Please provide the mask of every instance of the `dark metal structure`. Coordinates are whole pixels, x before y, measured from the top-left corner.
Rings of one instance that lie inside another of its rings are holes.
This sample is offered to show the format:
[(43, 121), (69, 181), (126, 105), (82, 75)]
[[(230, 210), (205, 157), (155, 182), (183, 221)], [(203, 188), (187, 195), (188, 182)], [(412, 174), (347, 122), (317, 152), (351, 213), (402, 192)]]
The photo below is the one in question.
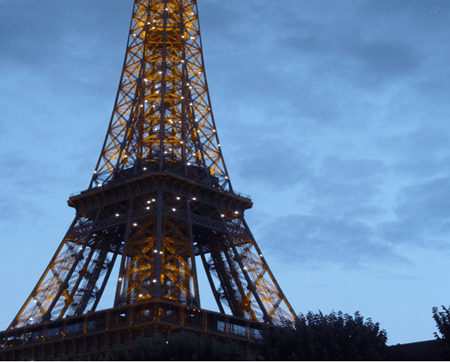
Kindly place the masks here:
[(151, 338), (160, 333), (167, 334), (178, 332), (188, 332), (203, 336), (213, 336), (216, 340), (231, 341), (244, 348), (251, 354), (255, 344), (261, 337), (261, 333), (264, 323), (256, 322), (219, 313), (194, 308), (163, 300), (151, 300), (146, 302), (98, 311), (39, 324), (35, 324), (0, 332), (0, 360), (35, 360), (44, 358), (51, 360), (81, 359), (96, 360), (117, 360), (117, 347), (119, 343), (127, 349), (131, 349), (135, 347), (134, 340), (141, 338)]
[[(9, 331), (85, 315), (96, 310), (107, 283), (116, 283), (116, 291), (113, 311), (158, 300), (189, 308), (201, 308), (196, 268), (204, 268), (220, 312), (225, 315), (225, 304), (235, 317), (277, 325), (295, 318), (295, 314), (271, 272), (244, 218), (244, 212), (253, 206), (249, 197), (234, 193), (224, 161), (211, 107), (204, 66), (196, 0), (135, 0), (124, 65), (112, 116), (102, 150), (88, 189), (69, 198), (68, 204), (76, 210), (75, 219), (43, 274), (9, 327)], [(119, 275), (111, 275), (116, 262), (119, 266)]]

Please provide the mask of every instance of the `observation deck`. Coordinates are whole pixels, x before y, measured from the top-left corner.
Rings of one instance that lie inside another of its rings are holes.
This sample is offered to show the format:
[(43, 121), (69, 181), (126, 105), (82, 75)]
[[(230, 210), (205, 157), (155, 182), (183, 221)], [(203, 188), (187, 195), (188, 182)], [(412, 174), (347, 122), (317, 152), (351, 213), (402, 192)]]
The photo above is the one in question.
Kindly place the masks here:
[(134, 340), (138, 338), (151, 338), (160, 333), (192, 332), (199, 335), (210, 335), (217, 339), (232, 340), (239, 344), (246, 346), (253, 344), (262, 339), (262, 330), (266, 324), (202, 309), (194, 309), (188, 306), (161, 300), (154, 300), (143, 303), (136, 303), (131, 305), (88, 313), (82, 316), (72, 317), (0, 332), (0, 360), (35, 360), (39, 358), (54, 359), (75, 358), (89, 355), (93, 356), (97, 355), (114, 354), (118, 343), (129, 349), (134, 348)]

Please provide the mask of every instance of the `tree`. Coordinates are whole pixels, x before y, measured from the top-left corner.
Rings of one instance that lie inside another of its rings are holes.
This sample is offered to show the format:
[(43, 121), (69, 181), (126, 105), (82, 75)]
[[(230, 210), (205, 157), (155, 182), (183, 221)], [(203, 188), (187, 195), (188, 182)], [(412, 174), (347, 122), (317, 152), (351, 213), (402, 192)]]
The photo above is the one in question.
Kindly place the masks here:
[(227, 343), (221, 342), (210, 337), (199, 337), (193, 333), (185, 332), (181, 332), (170, 335), (166, 338), (161, 334), (151, 339), (137, 339), (135, 342), (135, 347), (133, 351), (129, 352), (120, 344), (117, 348), (117, 360), (132, 360), (136, 361), (143, 360), (242, 360), (247, 357), (241, 348), (232, 342)]
[(357, 311), (354, 317), (341, 312), (324, 315), (319, 311), (318, 315), (310, 312), (306, 315), (300, 314), (294, 324), (278, 328), (267, 328), (263, 333), (263, 341), (258, 346), (257, 350), (261, 358), (268, 360), (379, 360), (387, 358), (387, 348), (386, 344), (387, 338), (385, 330), (381, 330), (378, 323), (374, 324), (370, 318), (364, 322), (364, 318)]
[(442, 359), (450, 360), (450, 308), (445, 308), (442, 304), (443, 311), (438, 311), (438, 307), (433, 307), (432, 310), (433, 318), (436, 322), (438, 330), (441, 335), (440, 337), (436, 331), (434, 334), (439, 344), (440, 352)]

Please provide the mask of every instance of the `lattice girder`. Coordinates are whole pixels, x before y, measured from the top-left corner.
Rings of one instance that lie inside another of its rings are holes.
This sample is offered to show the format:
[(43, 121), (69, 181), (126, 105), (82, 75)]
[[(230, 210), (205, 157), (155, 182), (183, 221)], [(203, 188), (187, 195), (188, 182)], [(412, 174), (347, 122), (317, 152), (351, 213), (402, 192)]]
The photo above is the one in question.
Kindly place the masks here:
[(231, 186), (224, 162), (212, 113), (203, 62), (196, 1), (192, 0), (176, 0), (166, 1), (135, 1), (124, 67), (112, 117), (101, 155), (93, 176), (90, 187), (98, 187), (113, 179), (115, 174), (126, 169), (144, 167), (147, 162), (157, 162), (160, 171), (166, 162), (177, 162), (182, 167), (194, 165), (208, 169), (210, 173), (218, 178), (218, 183), (222, 189), (231, 190)]
[[(224, 306), (228, 306), (234, 316), (276, 324), (295, 319), (295, 315), (268, 266), (244, 219), (244, 211), (252, 207), (251, 199), (233, 192), (223, 157), (212, 111), (205, 73), (196, 0), (135, 0), (123, 69), (113, 110), (103, 147), (88, 189), (70, 198), (68, 203), (77, 210), (74, 220), (45, 271), (9, 328), (14, 328), (83, 314), (96, 309), (108, 282), (116, 286), (114, 307), (144, 303), (150, 300), (167, 300), (200, 309), (200, 302), (196, 260), (200, 258), (220, 312), (225, 313)], [(110, 279), (115, 264), (120, 273)]]

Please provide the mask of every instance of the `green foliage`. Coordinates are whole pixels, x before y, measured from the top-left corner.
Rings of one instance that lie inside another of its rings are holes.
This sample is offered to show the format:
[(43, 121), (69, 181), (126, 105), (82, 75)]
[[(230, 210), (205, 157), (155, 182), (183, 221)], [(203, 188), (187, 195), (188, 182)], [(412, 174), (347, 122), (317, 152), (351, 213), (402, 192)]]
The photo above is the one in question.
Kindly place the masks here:
[(445, 306), (441, 306), (444, 311), (438, 311), (438, 307), (433, 307), (432, 310), (433, 318), (437, 325), (438, 330), (441, 335), (440, 337), (436, 331), (434, 334), (439, 344), (439, 348), (442, 359), (450, 360), (450, 307), (445, 309)]
[(380, 329), (378, 322), (374, 324), (370, 318), (365, 322), (363, 317), (357, 311), (354, 317), (341, 312), (335, 313), (334, 311), (328, 315), (323, 315), (320, 311), (317, 315), (310, 312), (306, 315), (300, 314), (294, 325), (277, 328), (268, 328), (263, 333), (263, 342), (259, 344), (257, 350), (261, 358), (268, 360), (379, 360), (387, 358), (386, 332)]
[(133, 351), (129, 352), (120, 344), (117, 348), (117, 360), (212, 360), (242, 360), (246, 357), (244, 352), (232, 342), (226, 343), (221, 342), (209, 337), (200, 337), (192, 333), (182, 332), (170, 335), (166, 339), (163, 335), (159, 335), (151, 339), (139, 339), (135, 341), (135, 347)]

